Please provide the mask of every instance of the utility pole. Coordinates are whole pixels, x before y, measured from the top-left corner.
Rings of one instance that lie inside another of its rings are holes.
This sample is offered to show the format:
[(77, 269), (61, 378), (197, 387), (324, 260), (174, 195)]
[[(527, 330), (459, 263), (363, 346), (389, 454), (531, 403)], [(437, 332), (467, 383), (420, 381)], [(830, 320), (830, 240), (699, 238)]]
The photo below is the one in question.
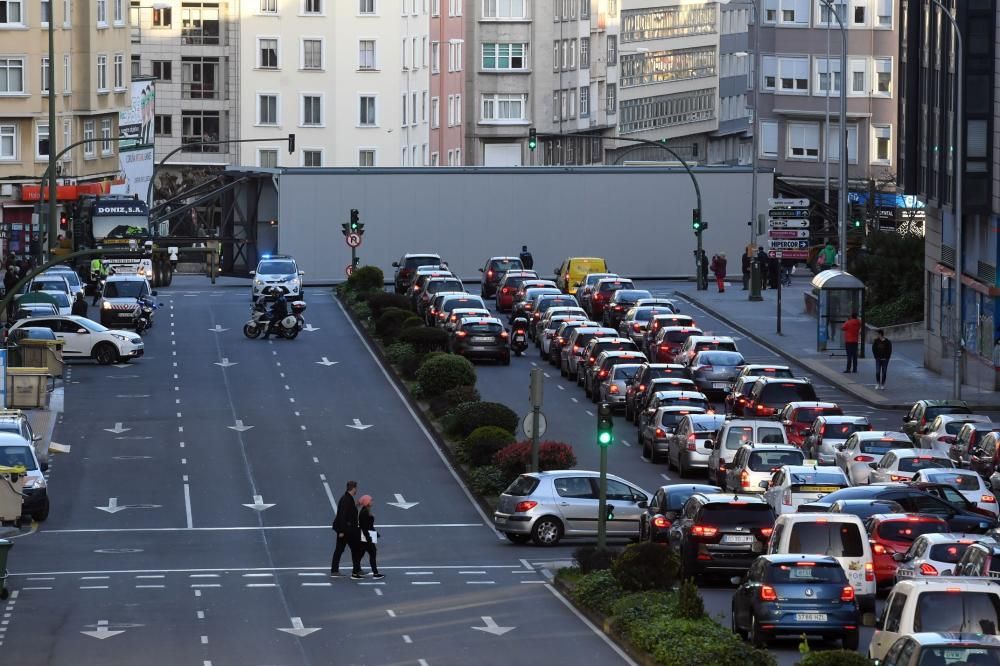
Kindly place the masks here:
[[(45, 225), (50, 252), (57, 234), (56, 230), (58, 223), (56, 216), (57, 200), (56, 133), (56, 119), (54, 74), (55, 66), (54, 21), (54, 0), (50, 0), (48, 4), (48, 70), (47, 75), (48, 97), (48, 163), (49, 181), (48, 218)], [(43, 237), (41, 220), (39, 220), (37, 264), (42, 264), (43, 252), (42, 243)]]
[(531, 437), (532, 441), (531, 460), (531, 465), (530, 472), (539, 472), (539, 443), (541, 431), (540, 426), (540, 417), (543, 400), (543, 371), (539, 368), (533, 368), (530, 372), (530, 381), (529, 400), (531, 407)]

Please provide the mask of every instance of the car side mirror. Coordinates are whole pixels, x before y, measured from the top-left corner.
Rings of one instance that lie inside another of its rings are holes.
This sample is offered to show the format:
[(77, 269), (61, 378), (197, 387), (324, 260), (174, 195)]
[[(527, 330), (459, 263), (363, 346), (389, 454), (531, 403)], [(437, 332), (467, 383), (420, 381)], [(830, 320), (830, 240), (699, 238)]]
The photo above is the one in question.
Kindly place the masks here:
[(730, 578), (730, 583), (734, 585), (740, 585), (742, 584), (742, 580), (739, 576), (734, 576)]
[(33, 434), (32, 437), (32, 441), (36, 441), (35, 442), (42, 440), (42, 436), (38, 434)]
[(715, 446), (714, 442), (711, 440), (706, 440), (704, 444), (704, 447), (709, 450), (714, 450)]
[(41, 462), (40, 464), (40, 468), (43, 473), (49, 470), (49, 463), (47, 462)]
[(482, 268), (480, 268), (478, 269), (480, 273), (483, 273), (484, 271), (484, 269)]
[(256, 271), (255, 270), (252, 270), (248, 272), (250, 276), (254, 276), (256, 275)]
[(892, 559), (897, 562), (902, 562), (906, 561), (906, 554), (904, 553), (895, 553), (892, 555)]
[(300, 276), (304, 276), (305, 272), (306, 271), (298, 271), (298, 275)]
[(83, 328), (79, 328), (76, 332), (78, 334), (85, 334), (88, 332), (87, 329)]
[(638, 508), (639, 508), (643, 509), (648, 508), (648, 502), (644, 500), (638, 500), (636, 504)]
[(949, 576), (954, 575), (954, 571), (950, 569), (946, 569), (942, 571), (940, 575), (943, 576)]
[(843, 451), (845, 447), (845, 444), (841, 443), (835, 445), (836, 450), (841, 451)]
[(151, 296), (157, 296), (158, 294), (159, 293), (155, 290), (152, 290), (150, 293)]
[(763, 489), (767, 490), (770, 486), (770, 482), (765, 480), (766, 481), (763, 481), (759, 482), (758, 486)]
[(867, 465), (872, 469), (877, 469), (878, 465), (879, 464), (875, 462), (871, 462)]

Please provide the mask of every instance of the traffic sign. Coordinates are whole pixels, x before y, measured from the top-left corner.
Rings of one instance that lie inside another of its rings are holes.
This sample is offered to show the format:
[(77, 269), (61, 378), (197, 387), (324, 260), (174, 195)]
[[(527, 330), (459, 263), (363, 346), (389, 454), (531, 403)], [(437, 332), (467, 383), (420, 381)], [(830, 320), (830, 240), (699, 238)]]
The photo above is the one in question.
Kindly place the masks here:
[(809, 218), (809, 210), (806, 208), (775, 208), (773, 209), (769, 209), (768, 214), (770, 218)]
[(769, 257), (781, 259), (806, 260), (809, 258), (809, 254), (808, 250), (772, 250), (768, 252)]
[(769, 237), (773, 239), (809, 239), (810, 234), (808, 229), (769, 229)]
[[(534, 436), (533, 427), (533, 413), (528, 413), (522, 421), (522, 428), (526, 436), (530, 438)], [(538, 418), (539, 428), (538, 437), (543, 436), (547, 429), (547, 423), (543, 414), (539, 413)]]
[(808, 229), (810, 225), (810, 221), (807, 219), (785, 219), (781, 218), (777, 219), (773, 218), (768, 218), (768, 226), (772, 228), (795, 229)]
[(349, 265), (345, 268), (345, 272), (348, 277), (349, 277), (353, 274), (354, 270), (354, 266), (353, 265)]
[(810, 204), (809, 199), (805, 198), (768, 198), (768, 206), (771, 208), (781, 207), (804, 208), (808, 208)]
[(355, 248), (359, 247), (362, 243), (362, 236), (357, 233), (349, 233), (346, 237), (346, 242), (349, 247)]
[(769, 250), (807, 250), (809, 245), (809, 241), (801, 239), (792, 240), (776, 239), (768, 239)]

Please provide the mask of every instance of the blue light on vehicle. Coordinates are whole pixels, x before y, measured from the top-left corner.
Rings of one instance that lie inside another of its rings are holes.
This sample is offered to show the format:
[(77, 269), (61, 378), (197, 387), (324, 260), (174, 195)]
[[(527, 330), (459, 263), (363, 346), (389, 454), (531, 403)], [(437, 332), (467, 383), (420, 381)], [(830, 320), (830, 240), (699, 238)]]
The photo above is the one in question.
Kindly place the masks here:
[(271, 255), (269, 254), (265, 254), (260, 257), (263, 259), (270, 259), (271, 257)]

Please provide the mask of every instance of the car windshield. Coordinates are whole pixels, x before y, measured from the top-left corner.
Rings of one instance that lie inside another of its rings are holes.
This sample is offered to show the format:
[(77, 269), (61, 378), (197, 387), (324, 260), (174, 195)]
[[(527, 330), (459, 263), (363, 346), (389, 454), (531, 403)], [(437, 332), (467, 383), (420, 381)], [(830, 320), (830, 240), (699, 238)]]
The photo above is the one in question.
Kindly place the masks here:
[(794, 376), (790, 369), (786, 367), (770, 366), (760, 366), (752, 369), (752, 374), (760, 376), (765, 376), (775, 378), (793, 378)]
[(274, 260), (272, 261), (264, 261), (259, 264), (257, 274), (262, 275), (288, 275), (296, 273), (295, 262), (284, 260)]
[(461, 282), (457, 280), (439, 280), (441, 281), (432, 282), (427, 285), (427, 292), (432, 294), (443, 291), (463, 291), (463, 286)]
[(504, 258), (506, 259), (493, 259), (490, 263), (490, 268), (494, 273), (501, 272), (505, 272), (510, 270), (519, 269), (522, 267), (520, 259)]
[(752, 442), (753, 434), (753, 428), (750, 426), (732, 427), (727, 431), (725, 442), (725, 448), (729, 450), (737, 450), (742, 446)]
[(441, 307), (441, 311), (450, 312), (459, 308), (483, 308), (484, 304), (479, 299), (469, 298), (457, 298), (445, 301)]
[(532, 279), (528, 276), (518, 275), (513, 276), (509, 275), (505, 277), (504, 288), (508, 289), (509, 294), (509, 290), (518, 288), (525, 280)]
[(62, 308), (67, 308), (71, 306), (71, 303), (68, 295), (64, 292), (50, 292), (49, 295), (53, 297), (57, 302), (58, 306)]
[(691, 330), (683, 331), (685, 330), (669, 330), (664, 332), (663, 339), (669, 342), (682, 344), (684, 342), (693, 334), (698, 332)]
[(65, 281), (61, 279), (46, 279), (36, 278), (31, 285), (31, 291), (35, 292), (42, 291), (65, 291), (67, 286)]
[(651, 382), (657, 379), (669, 378), (673, 376), (682, 374), (683, 370), (676, 367), (650, 367), (647, 376), (647, 381)]
[(668, 411), (662, 412), (661, 419), (661, 427), (676, 429), (677, 425), (683, 417), (691, 413), (691, 410), (681, 410), (677, 411)]
[(814, 408), (798, 408), (796, 411), (795, 422), (806, 424), (814, 422), (817, 417), (824, 414), (833, 414), (842, 411), (839, 409), (816, 407)]
[(763, 426), (758, 428), (758, 439), (760, 443), (769, 444), (779, 444), (786, 443), (784, 432), (781, 428), (777, 428)]
[(738, 366), (744, 363), (743, 355), (733, 352), (702, 352), (698, 358), (701, 364), (714, 366), (731, 367)]
[(725, 419), (724, 415), (705, 415), (704, 417), (694, 418), (691, 419), (692, 430), (696, 432), (715, 432), (723, 424)]
[(794, 523), (790, 532), (788, 554), (801, 554), (824, 555), (835, 557), (862, 557), (864, 553), (861, 531), (856, 524), (836, 521), (819, 520), (814, 522), (808, 521)]
[(914, 472), (921, 469), (932, 468), (948, 468), (953, 467), (953, 462), (948, 458), (936, 458), (929, 456), (916, 456), (914, 457), (908, 457), (900, 458), (898, 465), (898, 470), (906, 472)]
[(754, 451), (749, 457), (747, 464), (750, 470), (757, 472), (766, 472), (774, 470), (786, 465), (802, 465), (804, 458), (802, 451)]
[(595, 348), (592, 355), (598, 355), (602, 352), (609, 351), (637, 351), (636, 345), (630, 341), (615, 341), (611, 342), (600, 342)]
[(860, 452), (879, 455), (883, 455), (893, 449), (900, 449), (911, 448), (912, 444), (909, 440), (901, 441), (885, 438), (877, 439), (865, 439), (860, 442)]
[(615, 380), (620, 380), (627, 381), (633, 379), (641, 366), (635, 365), (633, 366), (619, 366), (615, 368), (613, 378)]
[(110, 329), (94, 321), (84, 318), (73, 319), (78, 324), (92, 332), (108, 332)]
[(942, 483), (952, 486), (960, 491), (975, 491), (980, 489), (980, 478), (976, 473), (955, 472), (926, 474), (925, 477), (928, 481), (935, 483)]
[(910, 542), (923, 534), (942, 533), (949, 531), (947, 524), (942, 521), (914, 519), (883, 521), (878, 528), (879, 536), (888, 540)]
[(923, 647), (920, 652), (920, 660), (916, 666), (1000, 666), (1000, 648), (989, 646), (966, 647), (959, 645), (949, 645), (947, 646), (931, 646)]
[(933, 421), (937, 416), (951, 414), (971, 414), (972, 412), (970, 408), (963, 406), (956, 405), (954, 406), (928, 406), (925, 411), (925, 418), (927, 422)]
[(27, 470), (32, 471), (37, 469), (34, 458), (29, 447), (22, 445), (17, 445), (13, 446), (6, 446), (0, 447), (0, 465), (8, 467), (24, 466)]
[(946, 563), (957, 563), (961, 558), (971, 543), (953, 543), (951, 544), (937, 544), (930, 547), (929, 554), (929, 559)]
[(631, 281), (612, 281), (599, 284), (598, 290), (605, 293), (625, 289), (630, 289), (633, 285)]
[(769, 505), (755, 502), (744, 502), (739, 500), (730, 502), (713, 502), (705, 504), (701, 510), (701, 519), (710, 524), (715, 525), (772, 526), (774, 522), (774, 515)]
[(774, 564), (767, 568), (767, 581), (773, 583), (806, 583), (813, 584), (828, 583), (847, 584), (846, 575), (838, 562), (797, 562), (793, 564)]
[(463, 325), (462, 330), (472, 335), (496, 335), (503, 331), (503, 326), (498, 323), (484, 322), (482, 323), (472, 323)]
[(963, 421), (950, 421), (945, 424), (945, 433), (953, 435), (957, 435), (961, 429), (967, 422)]
[(137, 298), (147, 294), (146, 285), (145, 281), (139, 280), (125, 280), (121, 281), (110, 281), (105, 284), (103, 294), (104, 298)]
[(74, 271), (67, 270), (54, 271), (55, 274), (64, 279), (72, 286), (76, 287), (81, 285), (81, 281), (79, 277)]
[(913, 619), (913, 632), (962, 632), (988, 634), (996, 634), (1000, 625), (1000, 597), (997, 592), (961, 591), (926, 591), (918, 595), (917, 605)]
[(698, 408), (707, 411), (710, 407), (707, 400), (685, 396), (679, 396), (675, 397), (668, 397), (660, 398), (659, 402), (659, 406), (668, 406), (691, 407)]
[(808, 383), (792, 382), (773, 382), (765, 385), (762, 389), (760, 396), (761, 400), (769, 404), (785, 404), (796, 401), (815, 401), (817, 397), (814, 389), (812, 385)]
[(637, 301), (641, 298), (647, 298), (651, 297), (651, 293), (646, 290), (622, 289), (616, 293), (615, 298), (618, 303), (623, 303), (628, 302), (633, 303)]
[(664, 307), (655, 307), (645, 308), (646, 307), (638, 309), (634, 316), (634, 321), (650, 321), (655, 315), (662, 314), (668, 310)]

